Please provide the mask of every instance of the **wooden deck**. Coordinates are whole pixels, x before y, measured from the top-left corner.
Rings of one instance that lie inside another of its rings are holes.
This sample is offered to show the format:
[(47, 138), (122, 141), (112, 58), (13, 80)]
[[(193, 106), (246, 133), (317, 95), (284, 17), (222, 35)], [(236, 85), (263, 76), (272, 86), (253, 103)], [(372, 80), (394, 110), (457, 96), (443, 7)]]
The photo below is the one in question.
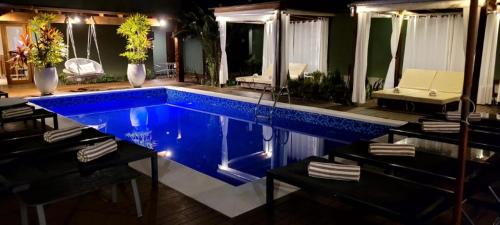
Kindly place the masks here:
[[(118, 201), (115, 205), (111, 201), (111, 194), (110, 189), (105, 189), (72, 199), (67, 200), (46, 206), (47, 223), (55, 225), (87, 225), (91, 224), (108, 225), (133, 225), (140, 224), (191, 225), (198, 224), (202, 225), (257, 224), (277, 224), (281, 225), (308, 224), (357, 225), (361, 224), (380, 225), (400, 224), (368, 212), (362, 211), (354, 207), (342, 204), (334, 199), (325, 199), (300, 191), (285, 197), (277, 201), (274, 215), (270, 215), (261, 207), (235, 218), (229, 218), (178, 192), (161, 184), (157, 191), (151, 191), (149, 178), (144, 176), (139, 179), (139, 187), (144, 213), (142, 218), (136, 218), (135, 210), (130, 185), (121, 185), (118, 189)], [(17, 200), (13, 195), (0, 195), (0, 215), (3, 224), (13, 225), (20, 224), (19, 207)], [(494, 219), (494, 214), (489, 211), (472, 210), (477, 224), (490, 224)], [(447, 212), (437, 218), (432, 225), (449, 224), (449, 213)], [(35, 212), (31, 210), (29, 215), (31, 224), (37, 224)]]

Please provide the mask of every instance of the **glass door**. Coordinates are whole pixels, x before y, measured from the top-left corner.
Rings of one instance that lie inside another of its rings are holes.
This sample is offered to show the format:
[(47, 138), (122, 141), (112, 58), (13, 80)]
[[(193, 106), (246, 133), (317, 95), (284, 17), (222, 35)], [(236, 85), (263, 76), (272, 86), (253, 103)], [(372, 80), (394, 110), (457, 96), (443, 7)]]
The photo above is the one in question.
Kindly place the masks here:
[(16, 56), (16, 49), (20, 44), (19, 40), (21, 35), (25, 33), (27, 28), (25, 24), (5, 24), (0, 27), (2, 44), (3, 52), (2, 50), (3, 56), (1, 60), (0, 59), (3, 68), (5, 69), (5, 75), (7, 78), (8, 84), (14, 84), (31, 83), (33, 79), (32, 76), (32, 69), (28, 66), (23, 66), (13, 65), (6, 62), (11, 58)]

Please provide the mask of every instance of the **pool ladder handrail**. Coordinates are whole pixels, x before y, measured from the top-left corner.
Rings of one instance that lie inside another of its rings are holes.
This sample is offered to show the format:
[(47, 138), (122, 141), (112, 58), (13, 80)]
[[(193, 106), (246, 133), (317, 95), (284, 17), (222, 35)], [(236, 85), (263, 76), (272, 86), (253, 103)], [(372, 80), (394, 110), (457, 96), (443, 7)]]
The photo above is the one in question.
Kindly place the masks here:
[(284, 94), (284, 90), (286, 90), (286, 94), (288, 97), (288, 102), (289, 106), (291, 104), (291, 100), (290, 93), (288, 87), (288, 85), (284, 85), (286, 86), (281, 87), (277, 95), (276, 96), (275, 88), (271, 87), (269, 89), (273, 102), (273, 103), (269, 116), (263, 115), (259, 115), (258, 112), (259, 107), (261, 104), (264, 95), (268, 89), (267, 87), (264, 87), (263, 91), (262, 91), (256, 106), (255, 105), (254, 112), (256, 119), (259, 117), (264, 117), (270, 119), (268, 120), (272, 120), (272, 117), (276, 107), (277, 103), (282, 95)]

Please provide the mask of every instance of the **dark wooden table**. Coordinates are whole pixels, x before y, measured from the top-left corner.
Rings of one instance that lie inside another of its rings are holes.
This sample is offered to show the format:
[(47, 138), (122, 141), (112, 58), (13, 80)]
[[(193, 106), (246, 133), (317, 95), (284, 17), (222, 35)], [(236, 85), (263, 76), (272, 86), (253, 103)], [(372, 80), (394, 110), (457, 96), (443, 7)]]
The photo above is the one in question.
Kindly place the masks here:
[[(394, 140), (394, 135), (399, 135), (409, 137), (413, 137), (428, 140), (441, 142), (453, 144), (459, 144), (459, 133), (446, 133), (424, 132), (421, 128), (421, 124), (417, 123), (411, 123), (411, 122), (397, 128), (391, 128), (388, 133), (388, 142), (393, 144)], [(500, 152), (500, 135), (494, 132), (479, 130), (474, 130), (469, 132), (469, 146), (497, 152)]]

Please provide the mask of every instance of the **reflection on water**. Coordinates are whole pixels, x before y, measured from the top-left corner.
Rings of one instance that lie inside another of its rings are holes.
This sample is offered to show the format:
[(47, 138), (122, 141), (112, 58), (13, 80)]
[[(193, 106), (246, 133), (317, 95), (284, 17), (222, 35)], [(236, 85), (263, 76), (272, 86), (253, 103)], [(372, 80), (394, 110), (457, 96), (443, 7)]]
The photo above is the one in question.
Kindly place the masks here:
[(152, 131), (148, 127), (148, 112), (146, 107), (138, 107), (136, 108), (131, 108), (129, 114), (130, 125), (134, 128), (129, 132), (125, 133), (125, 136), (134, 143), (150, 149), (154, 149), (156, 145), (155, 140), (154, 142), (152, 135)]
[[(406, 138), (396, 143), (403, 144), (411, 144), (415, 145), (418, 151), (423, 151), (452, 158), (458, 158), (458, 146), (454, 144), (451, 144), (433, 141), (414, 138)], [(476, 148), (470, 148), (469, 155), (468, 153), (467, 159), (473, 161), (484, 162), (488, 160), (492, 156), (495, 154), (494, 152)]]
[[(168, 105), (155, 105), (157, 106), (141, 107), (82, 115), (76, 115), (71, 118), (85, 124), (89, 124), (98, 121), (107, 121), (96, 127), (102, 131), (118, 137), (157, 151), (160, 157), (171, 159), (191, 168), (234, 185), (237, 185), (264, 177), (267, 170), (289, 164), (313, 155), (318, 156), (327, 155), (326, 149), (331, 149), (344, 145), (346, 141), (337, 142), (332, 138), (327, 139), (305, 133), (298, 127), (275, 127), (218, 115), (208, 114)], [(347, 136), (353, 135), (343, 134)]]

